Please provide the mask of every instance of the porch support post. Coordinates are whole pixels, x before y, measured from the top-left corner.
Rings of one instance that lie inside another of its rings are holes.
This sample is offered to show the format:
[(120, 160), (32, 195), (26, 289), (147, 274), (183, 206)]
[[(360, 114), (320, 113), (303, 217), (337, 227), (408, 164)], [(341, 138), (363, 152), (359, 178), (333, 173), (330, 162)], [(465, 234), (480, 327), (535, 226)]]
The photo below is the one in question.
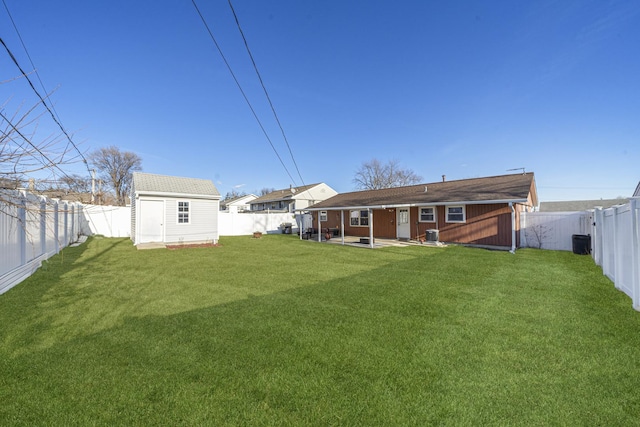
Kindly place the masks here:
[(322, 234), (321, 229), (320, 212), (321, 211), (317, 211), (317, 216), (318, 234), (318, 242), (321, 242), (321, 238)]
[(509, 202), (509, 206), (511, 209), (511, 223), (512, 227), (511, 238), (511, 248), (510, 252), (515, 254), (516, 246), (516, 222), (515, 208), (513, 202)]
[(368, 210), (369, 214), (369, 242), (370, 248), (373, 248), (374, 246), (373, 225), (373, 221), (374, 221), (373, 215), (373, 211), (370, 207)]
[(341, 241), (343, 246), (345, 243), (345, 235), (344, 214), (344, 210), (341, 210)]

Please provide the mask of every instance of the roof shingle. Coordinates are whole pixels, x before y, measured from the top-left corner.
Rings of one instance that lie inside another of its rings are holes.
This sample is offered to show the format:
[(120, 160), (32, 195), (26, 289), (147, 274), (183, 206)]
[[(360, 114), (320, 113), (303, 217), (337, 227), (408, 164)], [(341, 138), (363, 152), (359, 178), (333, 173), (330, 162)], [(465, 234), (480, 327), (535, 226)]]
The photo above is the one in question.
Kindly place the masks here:
[(169, 176), (137, 172), (133, 172), (133, 179), (134, 188), (136, 192), (149, 192), (160, 193), (183, 194), (210, 196), (221, 196), (211, 180), (192, 178)]
[[(535, 193), (534, 173), (526, 173), (479, 178), (439, 182), (376, 190), (371, 190), (343, 193), (337, 195), (313, 206), (313, 210), (332, 208), (365, 207), (371, 207), (387, 205), (404, 205), (469, 202), (498, 201), (526, 201), (533, 190)], [(536, 195), (532, 194), (534, 206), (537, 202)]]

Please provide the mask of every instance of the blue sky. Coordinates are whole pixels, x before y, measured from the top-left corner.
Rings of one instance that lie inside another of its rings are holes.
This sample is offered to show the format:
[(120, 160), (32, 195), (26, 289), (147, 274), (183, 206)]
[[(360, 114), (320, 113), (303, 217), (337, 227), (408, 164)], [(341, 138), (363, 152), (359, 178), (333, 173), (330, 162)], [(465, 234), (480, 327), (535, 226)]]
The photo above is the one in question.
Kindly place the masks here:
[[(339, 192), (352, 191), (354, 173), (364, 161), (393, 159), (423, 177), (423, 182), (469, 178), (505, 174), (515, 167), (535, 172), (540, 201), (630, 197), (640, 178), (640, 3), (636, 1), (393, 1), (363, 1), (234, 0), (233, 6), (285, 132), (301, 176), (301, 180), (254, 72), (227, 0), (196, 2), (292, 177), (283, 168), (237, 88), (190, 0), (92, 1), (4, 0), (47, 90), (57, 89), (51, 99), (63, 124), (84, 151), (111, 145), (140, 154), (145, 172), (212, 179), (223, 195), (234, 188), (249, 193), (264, 188), (325, 182)], [(0, 102), (6, 113), (36, 100), (25, 79), (11, 80), (19, 73), (4, 50), (0, 55)], [(24, 69), (33, 69), (2, 4), (0, 8), (0, 35)], [(36, 138), (43, 138), (56, 130), (52, 121), (43, 115)], [(81, 163), (67, 167), (69, 173), (86, 174), (86, 168)]]

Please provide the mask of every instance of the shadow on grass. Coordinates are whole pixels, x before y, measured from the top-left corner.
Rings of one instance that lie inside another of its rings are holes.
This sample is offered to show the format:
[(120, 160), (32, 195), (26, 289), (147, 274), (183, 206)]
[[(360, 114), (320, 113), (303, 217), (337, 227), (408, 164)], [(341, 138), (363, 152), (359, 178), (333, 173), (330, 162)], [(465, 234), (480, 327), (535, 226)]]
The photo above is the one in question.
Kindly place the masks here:
[[(466, 249), (433, 252), (399, 251), (394, 249), (374, 260), (375, 267), (320, 282), (301, 282), (260, 295), (244, 290), (245, 297), (171, 314), (121, 315), (121, 321), (109, 328), (57, 342), (45, 348), (25, 352), (15, 351), (24, 344), (16, 340), (2, 350), (0, 360), (0, 418), (19, 424), (84, 424), (337, 425), (515, 424), (622, 424), (635, 422), (639, 399), (636, 392), (640, 382), (635, 360), (640, 354), (639, 322), (629, 317), (602, 312), (603, 307), (623, 308), (621, 296), (611, 288), (600, 290), (606, 282), (548, 284), (540, 268), (525, 266), (543, 278), (513, 279), (523, 266), (510, 254), (487, 257)], [(569, 300), (577, 292), (579, 297), (598, 292), (604, 305), (582, 305)], [(381, 265), (381, 258), (396, 257), (394, 263)], [(602, 334), (607, 335), (608, 347), (602, 347)], [(563, 295), (560, 288), (571, 287), (571, 294)], [(556, 300), (549, 300), (544, 293), (555, 293)], [(561, 259), (547, 269), (564, 264)]]

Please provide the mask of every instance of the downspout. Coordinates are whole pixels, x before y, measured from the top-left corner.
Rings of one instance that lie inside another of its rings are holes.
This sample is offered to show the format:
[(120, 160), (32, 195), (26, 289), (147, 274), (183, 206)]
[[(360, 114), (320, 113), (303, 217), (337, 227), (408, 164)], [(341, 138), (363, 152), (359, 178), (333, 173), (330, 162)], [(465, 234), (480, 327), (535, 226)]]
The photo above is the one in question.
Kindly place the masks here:
[(374, 245), (373, 226), (373, 219), (374, 221), (373, 215), (373, 211), (372, 209), (368, 209), (369, 213), (369, 240), (370, 248), (374, 249)]
[(513, 202), (509, 202), (509, 206), (511, 209), (511, 220), (512, 228), (511, 239), (512, 241), (510, 253), (514, 254), (516, 249), (516, 221), (515, 208)]
[(341, 212), (341, 237), (342, 245), (346, 244), (344, 239), (345, 235), (344, 214), (344, 210), (339, 211)]

